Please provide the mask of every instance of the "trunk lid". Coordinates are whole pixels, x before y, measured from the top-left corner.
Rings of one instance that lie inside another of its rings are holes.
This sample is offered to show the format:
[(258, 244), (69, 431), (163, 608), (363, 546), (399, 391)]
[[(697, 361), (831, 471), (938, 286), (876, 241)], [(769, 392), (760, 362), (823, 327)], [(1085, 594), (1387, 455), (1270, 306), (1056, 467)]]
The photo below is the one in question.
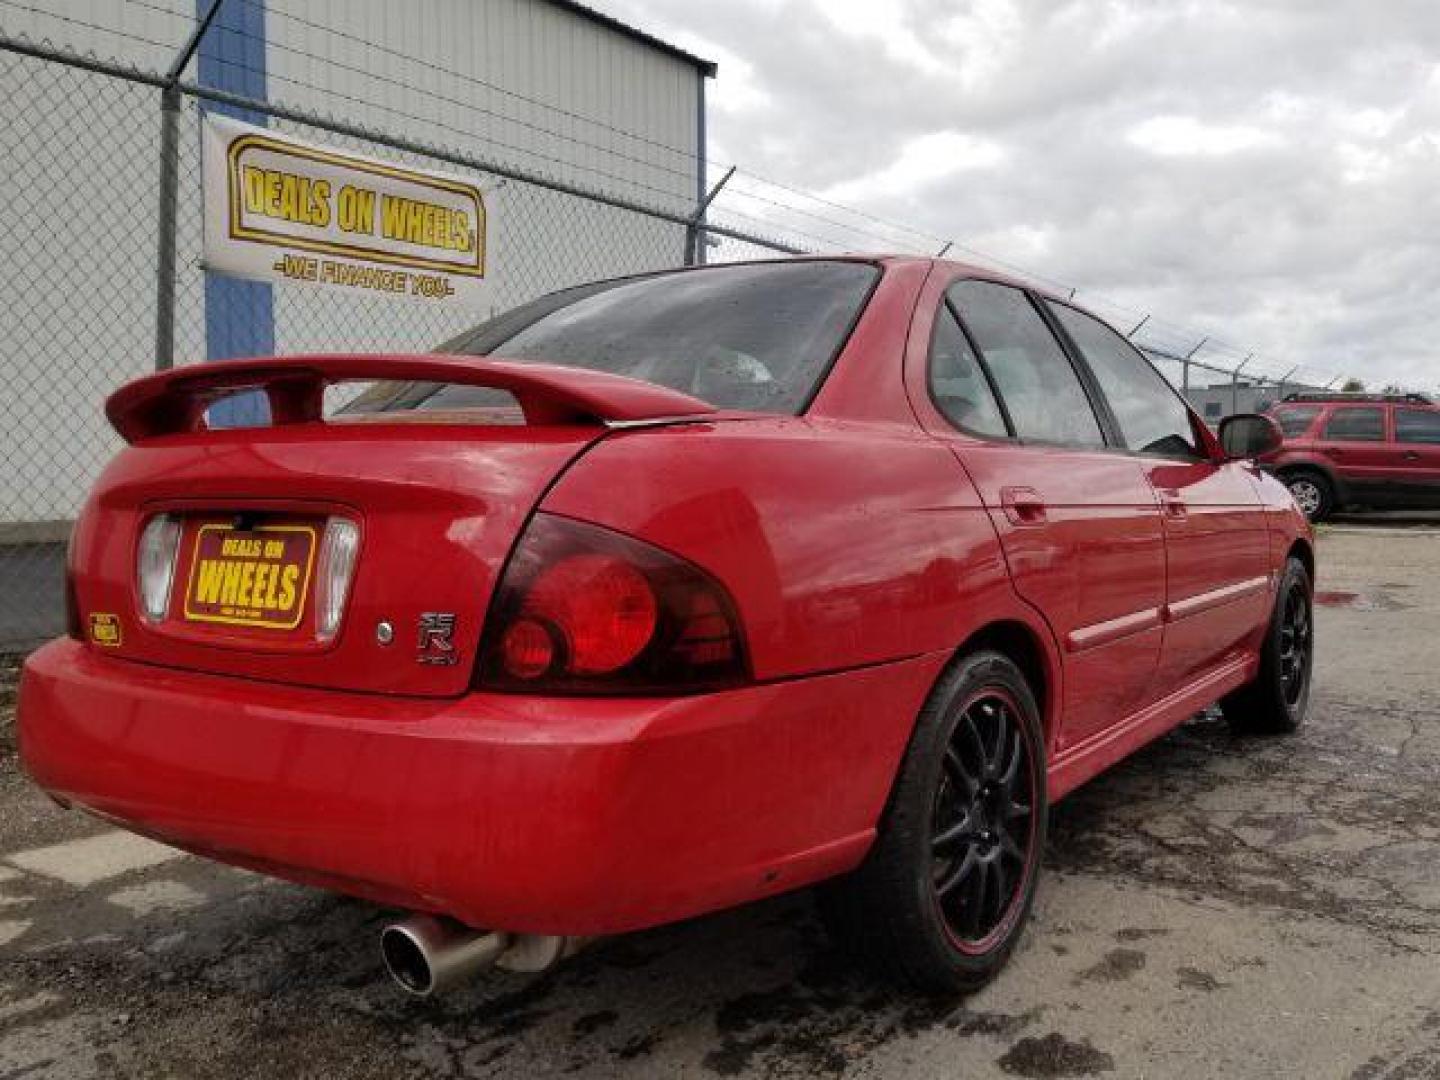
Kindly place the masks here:
[[(489, 600), (514, 542), (549, 484), (591, 443), (604, 436), (613, 413), (631, 421), (710, 410), (704, 403), (632, 380), (556, 368), (437, 357), (327, 357), (245, 362), (154, 375), (117, 391), (106, 407), (115, 425), (132, 443), (105, 470), (76, 525), (69, 563), (81, 630), (94, 647), (135, 661), (244, 678), (380, 693), (452, 697), (469, 686)], [(497, 424), (479, 414), (366, 416), (353, 421), (327, 422), (318, 416), (321, 392), (331, 382), (378, 378), (428, 378), (498, 387), (513, 392), (528, 422)], [(144, 530), (160, 515), (175, 523), (178, 538), (162, 614), (146, 614), (139, 567)], [(337, 630), (327, 638), (319, 620), (331, 560), (338, 558), (327, 537), (339, 527), (353, 529), (356, 550)], [(205, 407), (240, 389), (260, 389), (270, 398), (271, 426), (206, 430)]]

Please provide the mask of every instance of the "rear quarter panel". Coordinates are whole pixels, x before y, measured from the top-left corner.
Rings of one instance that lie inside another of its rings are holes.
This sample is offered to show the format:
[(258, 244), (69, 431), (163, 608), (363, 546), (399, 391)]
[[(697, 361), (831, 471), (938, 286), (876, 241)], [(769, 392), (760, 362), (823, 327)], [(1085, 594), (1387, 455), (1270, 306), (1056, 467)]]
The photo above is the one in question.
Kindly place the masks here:
[(996, 535), (975, 490), (945, 447), (920, 433), (895, 425), (799, 418), (689, 424), (621, 433), (608, 438), (568, 470), (543, 502), (543, 509), (624, 531), (689, 559), (718, 578), (731, 591), (743, 619), (755, 678), (762, 680), (789, 678), (956, 648), (973, 629), (1000, 618), (1031, 620), (1011, 589)]

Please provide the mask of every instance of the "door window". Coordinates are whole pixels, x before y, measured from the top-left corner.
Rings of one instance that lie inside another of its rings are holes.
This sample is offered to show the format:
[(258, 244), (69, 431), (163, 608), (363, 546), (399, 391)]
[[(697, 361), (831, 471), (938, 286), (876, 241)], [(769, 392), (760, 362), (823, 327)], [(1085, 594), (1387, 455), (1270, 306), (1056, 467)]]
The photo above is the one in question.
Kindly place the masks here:
[(1297, 437), (1306, 432), (1320, 411), (1320, 406), (1286, 406), (1275, 410), (1274, 417), (1286, 437)]
[(1063, 350), (1023, 290), (979, 280), (964, 280), (952, 286), (947, 295), (981, 352), (981, 357), (1020, 439), (1074, 446), (1099, 447), (1105, 445), (1101, 429), (1083, 385)]
[(929, 372), (930, 392), (937, 408), (955, 427), (978, 434), (1003, 437), (1008, 435), (1005, 421), (973, 349), (948, 305), (942, 303), (936, 322), (930, 351)]
[(1334, 410), (1326, 422), (1322, 438), (1333, 441), (1384, 441), (1384, 425), (1383, 410), (1378, 407), (1358, 407), (1350, 406)]
[(1090, 316), (1062, 304), (1050, 303), (1050, 308), (1091, 369), (1116, 418), (1128, 448), (1141, 453), (1172, 457), (1201, 457), (1188, 408), (1178, 394), (1135, 348), (1116, 332)]
[(1427, 411), (1415, 409), (1397, 409), (1396, 414), (1396, 436), (1398, 442), (1440, 444), (1440, 411)]

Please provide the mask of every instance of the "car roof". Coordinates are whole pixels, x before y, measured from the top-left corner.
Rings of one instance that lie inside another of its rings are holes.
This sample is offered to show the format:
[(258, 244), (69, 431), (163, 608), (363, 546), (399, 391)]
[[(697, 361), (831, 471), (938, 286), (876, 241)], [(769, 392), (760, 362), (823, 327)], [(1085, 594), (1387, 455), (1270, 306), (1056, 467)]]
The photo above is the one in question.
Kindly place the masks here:
[(1342, 405), (1349, 404), (1364, 405), (1391, 404), (1434, 408), (1437, 404), (1425, 394), (1410, 392), (1390, 393), (1342, 392), (1301, 392), (1286, 395), (1278, 405)]

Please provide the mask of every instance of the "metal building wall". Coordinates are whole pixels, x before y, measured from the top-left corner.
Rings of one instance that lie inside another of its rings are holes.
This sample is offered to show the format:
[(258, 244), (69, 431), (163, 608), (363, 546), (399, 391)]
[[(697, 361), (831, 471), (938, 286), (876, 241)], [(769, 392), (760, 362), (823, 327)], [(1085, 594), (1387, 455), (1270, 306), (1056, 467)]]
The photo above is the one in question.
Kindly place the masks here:
[(694, 201), (698, 68), (545, 0), (431, 0), (403, 4), (382, 0), (268, 0), (267, 9), (271, 94), (297, 105), (327, 111), (386, 131), (402, 128), (420, 140), (467, 149), (483, 146), (498, 157), (570, 180), (653, 201)]

